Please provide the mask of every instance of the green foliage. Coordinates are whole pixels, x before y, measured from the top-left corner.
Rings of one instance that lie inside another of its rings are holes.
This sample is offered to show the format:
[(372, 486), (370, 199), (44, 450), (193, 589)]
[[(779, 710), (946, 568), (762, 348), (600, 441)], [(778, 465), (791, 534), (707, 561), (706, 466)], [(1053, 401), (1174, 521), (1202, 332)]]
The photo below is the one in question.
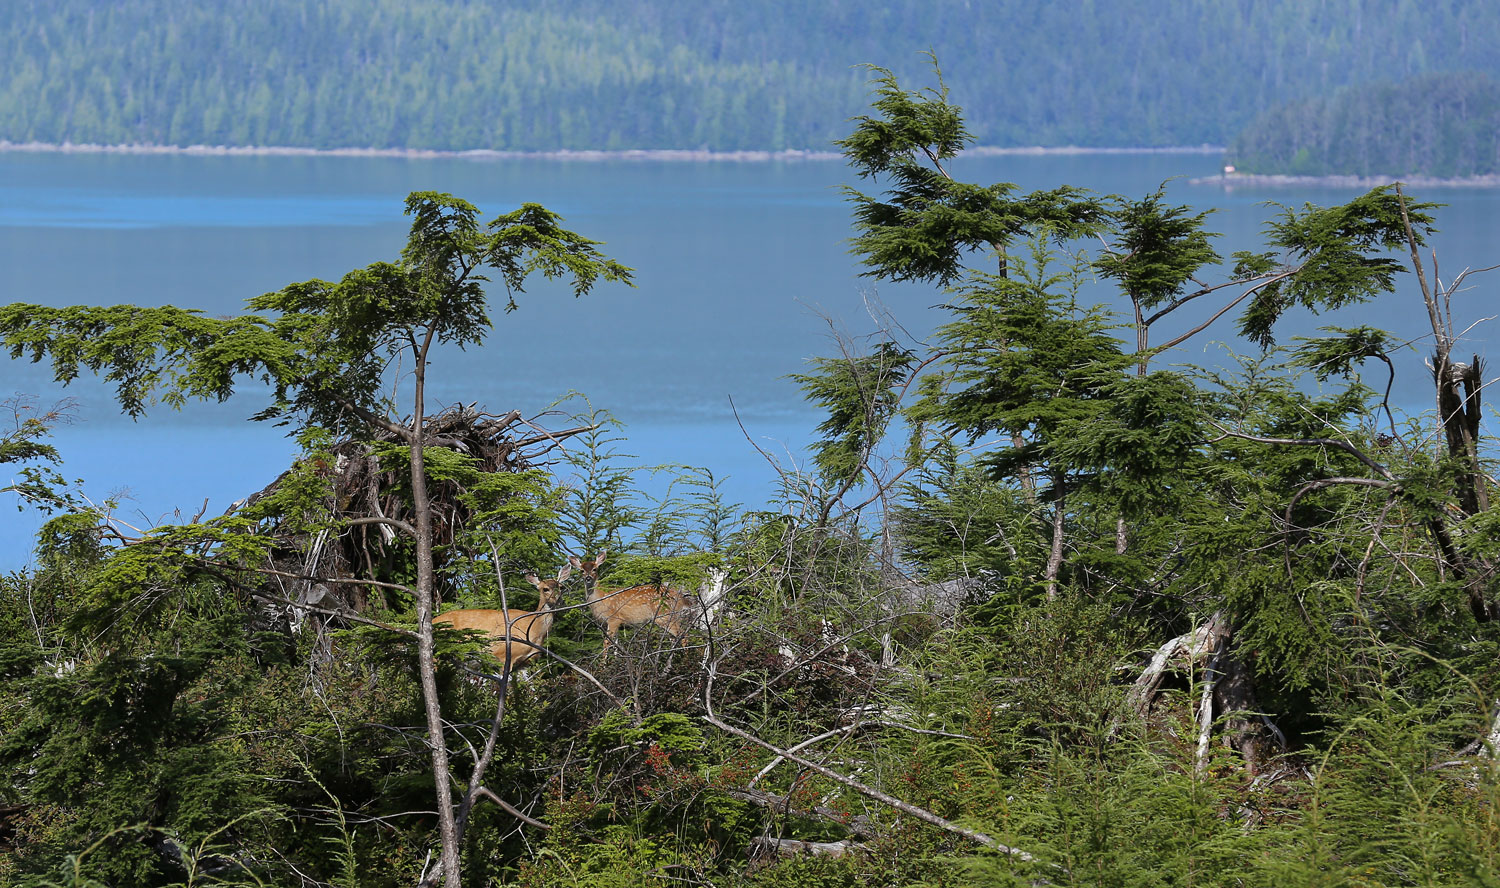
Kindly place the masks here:
[(21, 614), (47, 614), (52, 618), (4, 639), (3, 697), (13, 702), (0, 748), (0, 765), (15, 800), (24, 800), (31, 809), (23, 826), (22, 871), (73, 848), (76, 877), (153, 886), (187, 877), (186, 865), (205, 848), (274, 820), (279, 814), (245, 745), (226, 741), (246, 696), (260, 680), (244, 630), (244, 613), (202, 584), (180, 602), (171, 631), (137, 632), (107, 649), (63, 630), (60, 621), (75, 606), (69, 577), (52, 574), (26, 586), (12, 580), (0, 583), (7, 622), (31, 622)]
[[(1109, 320), (1101, 308), (1078, 308), (1079, 268), (1053, 273), (1045, 245), (1034, 241), (1031, 262), (1014, 261), (1011, 278), (976, 273), (953, 305), (956, 318), (938, 329), (937, 337), (942, 349), (938, 372), (921, 378), (921, 399), (907, 412), (916, 423), (936, 425), (944, 433), (961, 432), (971, 444), (997, 431), (1009, 438), (983, 457), (998, 477), (1013, 478), (1026, 466), (1054, 464), (1063, 431), (1090, 425), (1106, 407), (1102, 394), (1129, 362), (1110, 330)], [(1057, 461), (1055, 471), (1066, 472), (1072, 467)]]
[[(1298, 305), (1316, 312), (1360, 303), (1395, 289), (1395, 276), (1405, 270), (1398, 260), (1378, 253), (1406, 246), (1407, 238), (1400, 199), (1391, 186), (1381, 186), (1341, 206), (1318, 208), (1307, 204), (1301, 212), (1285, 207), (1280, 218), (1267, 225), (1268, 242), (1298, 268), (1295, 274), (1269, 282), (1257, 289), (1240, 319), (1240, 334), (1266, 348), (1274, 343), (1272, 328), (1287, 310)], [(1437, 205), (1408, 201), (1405, 212), (1420, 247), (1433, 230), (1433, 218), (1426, 212)]]
[(1000, 719), (1016, 732), (1089, 745), (1103, 743), (1112, 723), (1122, 717), (1122, 689), (1109, 678), (1113, 665), (1126, 658), (1138, 642), (1138, 628), (1114, 615), (1107, 602), (1094, 602), (1076, 593), (1047, 602), (988, 608), (975, 615), (990, 622), (997, 646), (992, 654), (1012, 674), (1024, 679), (1008, 697), (1009, 708)]
[(756, 888), (857, 888), (864, 883), (858, 868), (851, 859), (833, 859), (813, 857), (797, 857), (752, 874), (747, 884)]
[[(586, 430), (576, 437), (564, 458), (573, 471), (566, 481), (566, 493), (560, 507), (559, 526), (571, 550), (588, 557), (602, 550), (621, 551), (627, 547), (651, 559), (676, 561), (696, 553), (720, 551), (739, 525), (738, 505), (725, 502), (722, 479), (709, 468), (678, 465), (630, 466), (631, 455), (618, 452), (614, 445), (625, 440), (623, 426), (610, 412), (590, 406), (571, 418)], [(638, 488), (635, 476), (644, 473), (667, 478), (662, 494), (654, 497)], [(605, 570), (614, 571), (613, 563)]]
[(1217, 235), (1202, 230), (1208, 212), (1193, 213), (1185, 206), (1167, 207), (1161, 204), (1166, 190), (1164, 185), (1138, 202), (1118, 198), (1111, 220), (1119, 232), (1114, 245), (1096, 260), (1095, 264), (1101, 276), (1119, 281), (1121, 288), (1143, 309), (1154, 309), (1180, 295), (1203, 266), (1217, 263), (1221, 257), (1212, 249), (1210, 239)]
[(1144, 375), (1119, 377), (1100, 388), (1097, 395), (1103, 408), (1089, 416), (1069, 419), (1052, 434), (1054, 458), (1064, 464), (1087, 469), (1093, 482), (1128, 520), (1141, 520), (1180, 508), (1196, 493), (1188, 479), (1204, 468), (1202, 445), (1207, 436), (1200, 393), (1188, 378), (1174, 372), (1158, 371)]
[(939, 86), (914, 93), (902, 89), (891, 72), (875, 67), (878, 99), (874, 103), (880, 117), (857, 117), (855, 133), (837, 142), (861, 178), (886, 179), (890, 186), (884, 202), (846, 185), (844, 192), (854, 207), (853, 251), (869, 269), (863, 274), (899, 281), (933, 281), (945, 287), (963, 277), (965, 257), (976, 250), (998, 253), (1003, 271), (1005, 249), (1013, 240), (1043, 234), (1059, 237), (1085, 236), (1096, 231), (1103, 208), (1082, 190), (1067, 186), (1014, 199), (1010, 197), (1016, 186), (1010, 183), (981, 186), (954, 181), (945, 167), (970, 139), (958, 108), (948, 102), (948, 91), (937, 71)]
[[(1449, 725), (1433, 710), (1406, 700), (1401, 693), (1381, 682), (1358, 690), (1355, 706), (1346, 701), (1329, 729), (1327, 744), (1314, 765), (1300, 822), (1268, 835), (1272, 852), (1259, 860), (1254, 884), (1347, 884), (1492, 885), (1500, 883), (1500, 871), (1493, 843), (1497, 825), (1491, 808), (1497, 795), (1494, 763), (1484, 760), (1464, 774), (1432, 765), (1444, 752)], [(1458, 718), (1470, 732), (1483, 723), (1485, 710), (1470, 710)]]
[(67, 405), (59, 405), (44, 411), (39, 411), (35, 399), (17, 396), (0, 402), (0, 411), (11, 413), (11, 426), (0, 435), (0, 464), (39, 461), (57, 463), (61, 459), (55, 447), (40, 441), (49, 436), (53, 427), (67, 418)]
[(654, 747), (667, 755), (676, 767), (692, 767), (699, 763), (704, 749), (705, 741), (701, 730), (696, 723), (679, 713), (657, 713), (637, 722), (625, 711), (617, 709), (606, 714), (589, 734), (587, 743), (592, 755), (601, 764), (628, 750), (639, 751), (648, 747)]
[(950, 442), (940, 442), (922, 463), (914, 479), (902, 485), (902, 500), (891, 515), (904, 560), (920, 567), (934, 580), (974, 576), (988, 572), (1023, 577), (1035, 574), (1038, 562), (1023, 560), (1033, 554), (1029, 546), (1017, 543), (1030, 537), (1028, 509), (1021, 492), (997, 480), (975, 460), (962, 458), (958, 448)]
[(624, 440), (619, 422), (608, 412), (588, 405), (587, 411), (573, 415), (574, 421), (590, 428), (576, 439), (577, 445), (567, 451), (565, 458), (574, 471), (576, 480), (569, 488), (560, 516), (562, 529), (582, 555), (590, 557), (602, 549), (616, 547), (626, 529), (637, 522), (641, 516), (631, 470), (620, 465), (619, 460), (631, 458), (617, 451), (612, 445)]
[[(1025, 783), (1040, 792), (1039, 797), (1015, 799), (1021, 828), (1042, 844), (1044, 860), (1068, 874), (1068, 884), (1135, 886), (1164, 885), (1235, 885), (1262, 837), (1242, 830), (1222, 809), (1233, 801), (1233, 783), (1194, 774), (1186, 745), (1164, 750), (1126, 741), (1113, 748), (1087, 747), (1074, 751), (1056, 745), (1036, 763), (1037, 772)], [(1015, 884), (1002, 862), (981, 857), (970, 864), (983, 884)]]
[(834, 487), (855, 484), (867, 469), (872, 452), (883, 437), (900, 404), (897, 389), (904, 388), (914, 354), (892, 342), (879, 342), (869, 355), (814, 359), (812, 363), (818, 372), (811, 374), (794, 374), (791, 378), (799, 383), (807, 399), (820, 407), (828, 416), (817, 428), (824, 437), (812, 447), (814, 461), (824, 482)]
[(349, 273), (336, 284), (315, 279), (249, 300), (250, 309), (273, 314), (221, 319), (174, 307), (144, 308), (133, 306), (48, 308), (18, 303), (0, 307), (0, 340), (14, 358), (51, 359), (55, 379), (66, 384), (86, 369), (114, 382), (121, 408), (134, 417), (143, 413), (150, 397), (178, 407), (190, 398), (225, 400), (233, 391), (236, 377), (251, 376), (272, 386), (274, 403), (257, 418), (282, 418), (294, 413), (308, 424), (345, 434), (369, 434), (368, 417), (384, 413), (382, 393), (390, 356), (415, 344), (417, 329), (432, 341), (463, 346), (480, 342), (490, 326), (481, 270), (494, 268), (506, 286), (510, 310), (527, 274), (536, 270), (551, 278), (571, 276), (575, 293), (585, 292), (598, 280), (630, 282), (630, 269), (599, 254), (593, 242), (556, 227), (559, 217), (534, 204), (498, 217), (481, 231), (474, 206), (444, 193), (418, 192), (407, 197), (406, 208), (414, 223), (399, 263), (379, 262)]
[[(557, 527), (562, 495), (546, 472), (539, 470), (485, 472), (480, 459), (448, 447), (424, 447), (424, 465), (429, 485), (436, 494), (462, 506), (467, 520), (456, 531), (444, 563), (452, 585), (462, 588), (491, 588), (494, 577), (493, 555), (500, 553), (504, 562), (499, 566), (517, 571), (546, 571), (556, 558), (553, 553), (560, 537)], [(393, 490), (410, 503), (410, 448), (381, 442), (372, 447), (372, 452), (397, 480)]]

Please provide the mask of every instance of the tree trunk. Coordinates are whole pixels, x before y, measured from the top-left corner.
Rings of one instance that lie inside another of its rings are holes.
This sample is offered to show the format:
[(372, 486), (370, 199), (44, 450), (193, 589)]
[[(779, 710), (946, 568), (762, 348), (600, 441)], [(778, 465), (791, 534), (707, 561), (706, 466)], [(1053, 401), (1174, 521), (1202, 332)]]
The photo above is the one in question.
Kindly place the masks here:
[[(1022, 464), (1019, 471), (1020, 481), (1025, 499), (1028, 504), (1036, 503), (1036, 481), (1031, 466), (1027, 464)], [(1025, 447), (1025, 438), (1019, 433), (1012, 433), (1011, 440), (1012, 445), (1017, 451)]]
[(413, 434), (410, 450), (410, 465), (413, 505), (415, 514), (417, 561), (418, 666), (428, 730), (428, 740), (431, 751), (441, 846), (441, 871), (444, 884), (449, 888), (461, 888), (458, 831), (451, 795), (451, 778), (436, 678), (433, 614), (435, 599), (435, 586), (431, 506), (426, 481), (423, 449), (424, 427), (424, 392), (426, 357), (433, 335), (430, 329), (416, 356)]
[(753, 858), (765, 855), (783, 858), (792, 858), (800, 855), (823, 856), (837, 858), (842, 857), (857, 850), (862, 850), (864, 846), (850, 839), (834, 842), (819, 842), (761, 836), (751, 840), (749, 855)]
[(1246, 773), (1253, 778), (1261, 773), (1266, 760), (1270, 729), (1260, 712), (1251, 674), (1248, 665), (1235, 648), (1232, 637), (1226, 634), (1218, 665), (1220, 676), (1215, 685), (1214, 698), (1218, 710), (1228, 715), (1222, 727), (1230, 742), (1244, 757)]
[[(1405, 194), (1398, 182), (1396, 190), (1412, 263), (1434, 335), (1435, 350), (1431, 363), (1434, 378), (1439, 423), (1443, 428), (1449, 457), (1464, 467), (1458, 476), (1456, 495), (1463, 515), (1472, 516), (1488, 507), (1487, 479), (1480, 467), (1477, 446), (1481, 416), (1482, 364), (1477, 354), (1470, 365), (1453, 364), (1451, 351), (1455, 341), (1449, 300), (1463, 277), (1462, 273), (1448, 288), (1442, 288), (1440, 280), (1429, 284), (1419, 251), (1419, 243), (1408, 214)], [(1444, 519), (1440, 517), (1429, 522), (1443, 555), (1443, 564), (1451, 569), (1455, 577), (1464, 579), (1471, 612), (1477, 622), (1487, 622), (1499, 616), (1486, 579), (1493, 574), (1493, 564), (1483, 560), (1477, 567), (1453, 544)]]
[(1201, 625), (1161, 646), (1127, 695), (1127, 706), (1143, 719), (1147, 716), (1165, 673), (1179, 657), (1186, 668), (1201, 661), (1205, 664), (1198, 720), (1200, 727), (1195, 764), (1200, 771), (1206, 768), (1215, 713), (1225, 717), (1222, 728), (1231, 745), (1244, 756), (1246, 772), (1253, 777), (1262, 771), (1271, 735), (1278, 734), (1260, 714), (1251, 674), (1246, 663), (1234, 648), (1232, 623), (1224, 611), (1217, 611)]
[(1055, 473), (1053, 480), (1053, 492), (1054, 512), (1052, 524), (1052, 534), (1051, 549), (1045, 572), (1046, 592), (1047, 600), (1055, 600), (1057, 593), (1057, 583), (1063, 561), (1065, 521), (1065, 502), (1064, 479), (1062, 473)]

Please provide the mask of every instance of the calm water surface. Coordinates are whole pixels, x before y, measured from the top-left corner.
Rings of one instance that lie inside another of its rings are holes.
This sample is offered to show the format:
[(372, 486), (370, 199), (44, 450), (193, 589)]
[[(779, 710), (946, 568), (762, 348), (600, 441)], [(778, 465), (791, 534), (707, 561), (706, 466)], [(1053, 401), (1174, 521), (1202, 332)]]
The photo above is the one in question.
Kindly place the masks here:
[[(604, 251), (638, 269), (637, 289), (604, 286), (582, 299), (540, 282), (519, 299), (520, 311), (500, 316), (485, 348), (441, 355), (432, 372), (438, 400), (541, 413), (567, 392), (581, 392), (624, 422), (629, 440), (617, 446), (644, 464), (677, 463), (711, 467), (732, 500), (756, 506), (772, 493), (774, 473), (745, 437), (786, 459), (797, 458), (818, 422), (786, 375), (803, 370), (808, 357), (835, 353), (830, 330), (858, 335), (872, 330), (871, 305), (890, 313), (915, 337), (925, 336), (944, 318), (930, 307), (942, 297), (930, 287), (875, 285), (848, 253), (849, 209), (837, 188), (850, 176), (834, 161), (761, 164), (507, 160), (0, 154), (0, 302), (177, 304), (216, 314), (239, 313), (246, 298), (309, 278), (335, 279), (352, 268), (397, 256), (406, 234), (401, 200), (413, 189), (448, 191), (472, 201), (488, 216), (531, 200), (562, 213), (569, 228), (607, 243)], [(82, 478), (91, 497), (128, 494), (123, 511), (148, 524), (181, 509), (190, 516), (208, 499), (213, 514), (284, 470), (294, 449), (280, 430), (246, 421), (264, 402), (250, 387), (224, 405), (196, 405), (180, 413), (159, 407), (137, 423), (119, 415), (107, 387), (88, 379), (61, 390), (45, 368), (0, 358), (0, 398), (16, 393), (77, 399), (76, 422), (55, 435), (70, 477)], [(1212, 175), (1220, 162), (1214, 155), (997, 156), (959, 161), (955, 175), (973, 181), (1013, 181), (1028, 189), (1070, 184), (1139, 197), (1171, 177)], [(1220, 211), (1210, 220), (1222, 253), (1257, 247), (1260, 227), (1273, 212), (1263, 201), (1334, 203), (1356, 195), (1350, 190), (1234, 191), (1176, 183), (1169, 186), (1172, 200)], [(1445, 202), (1437, 243), (1443, 274), (1500, 261), (1500, 192), (1445, 191), (1418, 196)], [(1421, 333), (1426, 315), (1409, 288), (1397, 297), (1340, 318), (1296, 320), (1287, 333), (1308, 332), (1324, 322), (1368, 323)], [(14, 512), (4, 498), (12, 533), (0, 534), (0, 570), (24, 565), (37, 516)], [(1479, 277), (1458, 314), (1471, 321), (1493, 313), (1495, 278)], [(1398, 396), (1425, 408), (1425, 372), (1413, 352)], [(1180, 359), (1222, 364), (1224, 351), (1203, 342), (1232, 338), (1222, 325)], [(1489, 327), (1472, 334), (1481, 353)]]

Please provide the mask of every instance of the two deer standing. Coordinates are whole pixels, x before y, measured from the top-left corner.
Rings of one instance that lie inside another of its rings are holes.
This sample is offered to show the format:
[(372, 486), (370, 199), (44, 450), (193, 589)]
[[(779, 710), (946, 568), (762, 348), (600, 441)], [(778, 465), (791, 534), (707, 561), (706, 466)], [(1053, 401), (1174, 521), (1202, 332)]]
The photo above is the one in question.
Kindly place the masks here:
[[(570, 558), (570, 565), (559, 570), (556, 579), (543, 580), (531, 573), (525, 578), (539, 590), (539, 603), (536, 611), (492, 609), (461, 609), (449, 611), (435, 618), (433, 622), (454, 628), (484, 631), (491, 637), (489, 652), (511, 671), (539, 656), (554, 622), (554, 606), (561, 597), (562, 584), (575, 568), (583, 574), (588, 592), (587, 602), (593, 618), (606, 626), (605, 655), (616, 638), (620, 627), (653, 623), (665, 629), (676, 638), (681, 636), (690, 604), (687, 594), (664, 585), (652, 584), (612, 589), (599, 587), (598, 571), (608, 553), (603, 549), (592, 559)], [(716, 585), (722, 587), (722, 575), (717, 575)]]

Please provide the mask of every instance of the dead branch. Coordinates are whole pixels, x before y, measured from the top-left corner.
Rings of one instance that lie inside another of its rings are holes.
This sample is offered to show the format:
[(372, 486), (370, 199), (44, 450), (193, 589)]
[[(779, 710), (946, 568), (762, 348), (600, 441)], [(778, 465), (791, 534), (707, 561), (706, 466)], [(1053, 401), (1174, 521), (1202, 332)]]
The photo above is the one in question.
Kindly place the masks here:
[(478, 786), (475, 792), (477, 795), (488, 799), (516, 818), (529, 825), (549, 831), (552, 827), (525, 814), (484, 786)]
[(760, 836), (751, 840), (750, 853), (752, 857), (766, 854), (777, 857), (790, 858), (800, 855), (823, 856), (838, 858), (857, 850), (866, 850), (866, 846), (849, 840), (834, 842), (817, 842)]

